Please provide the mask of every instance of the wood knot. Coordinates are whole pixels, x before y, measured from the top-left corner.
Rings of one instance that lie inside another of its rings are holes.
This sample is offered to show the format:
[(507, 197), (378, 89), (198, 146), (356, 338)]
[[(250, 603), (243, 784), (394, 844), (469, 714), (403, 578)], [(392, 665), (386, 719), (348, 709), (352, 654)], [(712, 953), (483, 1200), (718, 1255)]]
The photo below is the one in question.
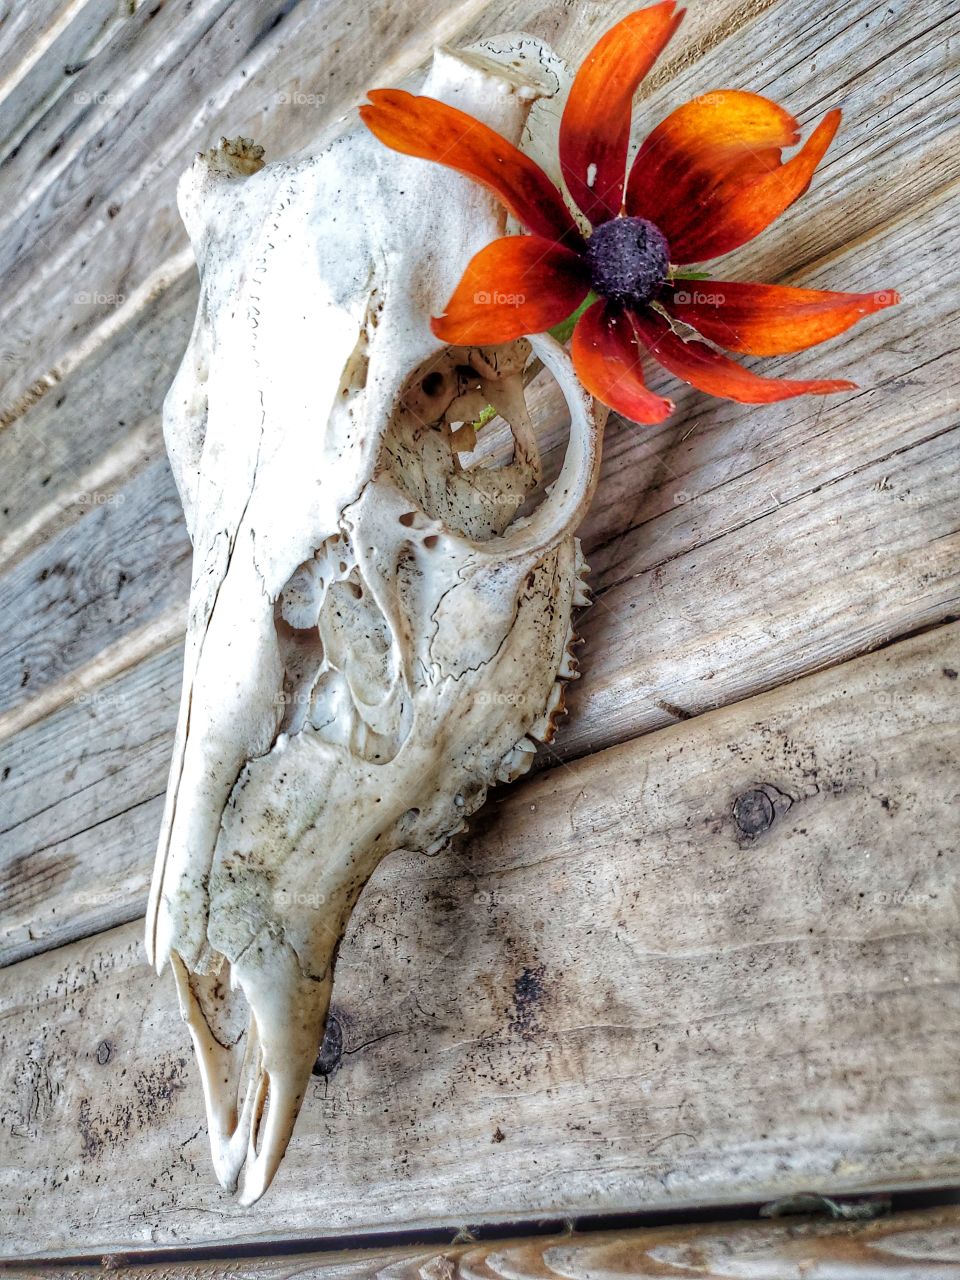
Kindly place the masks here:
[(340, 1064), (343, 1051), (343, 1034), (341, 1025), (335, 1016), (331, 1015), (328, 1018), (322, 1043), (312, 1071), (313, 1076), (330, 1077)]
[(107, 1040), (102, 1040), (97, 1047), (96, 1054), (97, 1060), (100, 1065), (106, 1065), (109, 1061), (112, 1055), (112, 1044)]
[(776, 811), (770, 798), (764, 790), (752, 789), (738, 796), (733, 807), (734, 818), (741, 835), (749, 839), (755, 838), (771, 827), (776, 817)]

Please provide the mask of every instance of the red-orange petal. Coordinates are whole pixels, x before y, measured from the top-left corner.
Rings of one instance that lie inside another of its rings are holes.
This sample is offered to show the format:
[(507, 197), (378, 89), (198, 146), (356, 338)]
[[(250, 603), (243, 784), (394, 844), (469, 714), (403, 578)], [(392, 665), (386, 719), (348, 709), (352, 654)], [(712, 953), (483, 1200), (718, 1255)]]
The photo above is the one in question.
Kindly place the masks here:
[(677, 28), (685, 11), (676, 12), (675, 0), (666, 0), (631, 14), (606, 33), (590, 51), (575, 78), (561, 121), (559, 144), (562, 173), (573, 198), (594, 225), (615, 216), (621, 211), (631, 119), (632, 99), (638, 87)]
[(644, 381), (639, 347), (629, 314), (600, 300), (588, 308), (576, 323), (571, 343), (571, 355), (578, 375), (585, 388), (600, 401), (625, 417), (639, 423), (654, 424), (663, 421), (674, 410), (673, 402), (656, 395), (647, 388)]
[(369, 91), (371, 102), (360, 107), (361, 119), (382, 142), (396, 151), (451, 167), (488, 187), (532, 233), (582, 249), (584, 241), (559, 191), (539, 166), (510, 142), (483, 123), (457, 109), (429, 97), (413, 95), (402, 90), (384, 89)]
[(823, 394), (856, 389), (856, 384), (843, 380), (793, 380), (764, 378), (749, 371), (702, 341), (685, 341), (674, 333), (665, 319), (652, 310), (639, 310), (632, 316), (637, 334), (657, 361), (678, 378), (709, 394), (742, 403), (771, 403), (807, 394)]
[(714, 280), (693, 281), (678, 280), (660, 296), (661, 305), (674, 317), (688, 324), (709, 340), (727, 349), (752, 355), (769, 356), (799, 351), (821, 343), (843, 332), (864, 317), (900, 301), (899, 295), (892, 291), (857, 294), (814, 290), (784, 286)]
[(443, 341), (455, 345), (485, 345), (511, 341), (526, 334), (543, 332), (567, 318), (581, 304), (589, 289), (589, 273), (578, 255), (538, 236), (517, 236), (498, 239), (473, 256), (443, 315), (430, 321), (434, 334)]
[(794, 118), (775, 103), (756, 94), (739, 91), (715, 91), (679, 108), (655, 129), (640, 148), (630, 173), (625, 203), (629, 214), (647, 218), (659, 225), (668, 239), (673, 263), (703, 261), (729, 251), (756, 236), (805, 191), (838, 126), (841, 112), (830, 111), (798, 154), (782, 164), (781, 149), (796, 144), (800, 134)]

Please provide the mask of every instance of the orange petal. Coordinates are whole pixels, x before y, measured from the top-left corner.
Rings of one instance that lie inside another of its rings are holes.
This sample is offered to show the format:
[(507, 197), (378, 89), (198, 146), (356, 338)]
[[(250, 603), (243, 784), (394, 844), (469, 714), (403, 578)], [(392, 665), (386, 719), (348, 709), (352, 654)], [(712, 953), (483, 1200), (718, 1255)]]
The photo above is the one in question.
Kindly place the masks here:
[(472, 258), (443, 315), (431, 321), (432, 332), (443, 341), (455, 345), (485, 345), (511, 341), (525, 334), (543, 332), (567, 318), (581, 303), (589, 290), (589, 275), (579, 256), (549, 240), (534, 236), (517, 236), (495, 240)]
[(675, 12), (675, 0), (667, 0), (632, 14), (610, 29), (591, 50), (576, 76), (562, 118), (559, 139), (561, 166), (570, 194), (593, 224), (608, 220), (621, 212), (631, 118), (632, 100), (636, 90), (679, 25), (685, 11)]
[(624, 416), (638, 423), (651, 424), (662, 422), (673, 410), (673, 402), (653, 394), (644, 383), (639, 346), (628, 314), (600, 300), (588, 308), (578, 321), (571, 341), (571, 353), (578, 376), (586, 389), (600, 401)]
[(384, 89), (369, 91), (371, 102), (360, 107), (360, 115), (366, 126), (386, 145), (404, 154), (430, 160), (451, 167), (481, 183), (495, 193), (515, 217), (535, 234), (582, 249), (583, 241), (574, 220), (556, 187), (534, 161), (489, 127), (465, 113), (429, 97), (413, 95), (401, 90)]
[(630, 173), (625, 204), (630, 215), (646, 217), (661, 227), (670, 244), (671, 260), (677, 263), (699, 262), (728, 252), (756, 236), (805, 191), (839, 124), (840, 111), (829, 112), (799, 153), (783, 164), (780, 150), (799, 141), (797, 121), (776, 104), (755, 94), (738, 91), (719, 91), (705, 95), (678, 109), (655, 129), (640, 148)]
[(831, 292), (781, 286), (713, 280), (695, 281), (673, 281), (673, 292), (664, 291), (658, 301), (672, 316), (688, 324), (709, 340), (727, 349), (754, 355), (777, 355), (806, 349), (840, 334), (867, 315), (899, 302), (899, 295), (891, 291), (862, 294)]
[(659, 362), (674, 375), (708, 394), (743, 403), (771, 403), (806, 394), (823, 394), (856, 389), (856, 384), (841, 380), (820, 380), (802, 381), (766, 378), (756, 375), (701, 341), (684, 341), (671, 330), (665, 319), (652, 310), (637, 311), (632, 317), (639, 338)]

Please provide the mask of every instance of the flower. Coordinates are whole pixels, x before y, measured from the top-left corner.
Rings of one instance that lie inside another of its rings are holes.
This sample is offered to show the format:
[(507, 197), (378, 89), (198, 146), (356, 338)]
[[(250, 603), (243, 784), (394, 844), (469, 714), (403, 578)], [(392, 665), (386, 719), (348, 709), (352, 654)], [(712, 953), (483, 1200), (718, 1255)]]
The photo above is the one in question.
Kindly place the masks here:
[(628, 16), (599, 39), (576, 76), (560, 123), (560, 171), (583, 220), (577, 222), (560, 191), (536, 163), (489, 127), (443, 102), (397, 90), (373, 90), (359, 114), (383, 143), (398, 151), (453, 167), (491, 189), (529, 234), (500, 237), (473, 256), (443, 315), (431, 322), (436, 337), (454, 345), (492, 345), (556, 327), (589, 300), (572, 331), (571, 354), (580, 379), (593, 395), (628, 418), (644, 423), (661, 422), (674, 405), (646, 388), (639, 354), (645, 350), (675, 376), (710, 394), (745, 403), (767, 403), (797, 396), (856, 389), (851, 381), (766, 378), (749, 371), (719, 349), (752, 355), (777, 355), (806, 349), (841, 333), (866, 315), (900, 300), (892, 291), (858, 294), (699, 278), (687, 269), (729, 252), (756, 237), (805, 192), (840, 123), (840, 110), (830, 110), (797, 153), (784, 162), (781, 150), (800, 142), (799, 125), (787, 111), (761, 95), (739, 90), (712, 91), (677, 108), (648, 135), (626, 173), (633, 95), (683, 19), (673, 0), (665, 0)]

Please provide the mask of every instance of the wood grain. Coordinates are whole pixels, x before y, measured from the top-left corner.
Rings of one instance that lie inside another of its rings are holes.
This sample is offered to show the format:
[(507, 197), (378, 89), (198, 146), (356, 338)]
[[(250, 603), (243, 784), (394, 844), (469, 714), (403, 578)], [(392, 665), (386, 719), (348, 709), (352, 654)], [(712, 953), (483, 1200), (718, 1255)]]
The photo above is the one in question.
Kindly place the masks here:
[[(899, 1213), (873, 1221), (833, 1222), (807, 1218), (771, 1223), (751, 1222), (571, 1234), (454, 1245), (440, 1249), (412, 1248), (290, 1253), (274, 1252), (257, 1257), (154, 1262), (130, 1254), (104, 1258), (111, 1276), (133, 1280), (247, 1280), (443, 1280), (593, 1280), (599, 1276), (629, 1280), (660, 1280), (667, 1275), (695, 1280), (803, 1280), (877, 1280), (948, 1280), (960, 1275), (960, 1209), (950, 1206), (926, 1211)], [(33, 1265), (28, 1272), (13, 1265), (5, 1270), (8, 1275), (81, 1280), (89, 1272), (61, 1264)]]
[[(435, 43), (445, 40), (467, 42), (491, 31), (529, 27), (550, 39), (560, 51), (576, 57), (601, 29), (631, 8), (631, 0), (586, 0), (574, 6), (556, 4), (554, 0), (503, 0), (496, 4), (448, 5), (431, 24), (429, 10), (398, 9), (387, 1), (360, 12), (373, 32), (360, 30), (352, 17), (349, 41), (335, 41), (318, 0), (303, 0), (297, 9), (286, 13), (277, 35), (267, 34), (235, 74), (237, 93), (232, 95), (225, 81), (207, 102), (224, 104), (222, 116), (205, 122), (196, 111), (188, 112), (179, 131), (170, 128), (186, 101), (171, 94), (165, 105), (164, 134), (175, 139), (187, 158), (221, 132), (255, 132), (273, 155), (287, 155), (316, 138), (325, 124), (337, 119), (372, 84), (402, 79), (428, 57)], [(45, 328), (35, 341), (28, 339), (20, 315), (9, 330), (5, 350), (5, 408), (0, 409), (0, 426), (17, 420), (77, 365), (86, 349), (121, 335), (136, 341), (140, 327), (133, 313), (118, 327), (116, 315), (139, 297), (149, 282), (185, 274), (192, 280), (193, 270), (173, 266), (177, 247), (187, 244), (174, 205), (175, 185), (185, 162), (158, 168), (154, 147), (132, 149), (129, 173), (118, 172), (111, 146), (112, 112), (87, 112), (80, 123), (71, 119), (65, 103), (59, 133), (73, 144), (79, 132), (102, 129), (91, 155), (57, 151), (57, 180), (68, 187), (71, 210), (82, 218), (83, 292), (88, 298), (125, 299), (123, 304), (76, 303), (76, 283), (58, 299), (70, 328), (56, 335), (50, 312), (55, 309), (53, 292), (44, 300)], [(694, 11), (675, 45), (688, 54), (706, 45), (715, 17), (735, 26), (742, 7), (737, 0), (716, 0), (709, 10)], [(114, 160), (100, 176), (91, 213), (79, 198), (91, 163), (100, 164), (108, 156)], [(126, 47), (125, 57), (111, 53), (122, 98), (126, 64), (131, 76), (139, 65)], [(108, 237), (95, 254), (90, 249), (91, 225), (101, 228), (106, 207)], [(35, 165), (49, 188), (52, 156), (35, 156)], [(154, 234), (158, 218), (173, 228), (175, 243)], [(183, 349), (174, 339), (167, 351), (171, 375)], [(134, 195), (124, 203), (115, 188), (126, 179)], [(55, 130), (52, 121), (44, 121), (45, 150)], [(129, 376), (107, 377), (102, 385), (119, 387)], [(203, 61), (204, 77), (222, 62), (210, 58)], [(103, 185), (113, 184), (111, 202), (102, 202)], [(39, 423), (33, 429), (38, 440), (44, 434)], [(176, 63), (176, 48), (167, 58)]]
[[(4, 505), (7, 551), (20, 556), (72, 516), (88, 512), (76, 532), (78, 556), (88, 562), (84, 541), (96, 541), (105, 518), (90, 505), (121, 498), (101, 454), (112, 449), (116, 471), (128, 476), (159, 455), (158, 407), (189, 326), (196, 291), (185, 283), (170, 294), (171, 312), (155, 300), (134, 332), (121, 328), (106, 366), (92, 359), (77, 370), (74, 379), (0, 436), (0, 463), (9, 465), (13, 483)], [(696, 496), (700, 525), (707, 505), (714, 516), (727, 509), (724, 480), (745, 448), (747, 466), (754, 458), (773, 463), (784, 425), (807, 422), (809, 430), (825, 410), (828, 424), (842, 430), (851, 416), (874, 411), (874, 400), (844, 399), (759, 409), (720, 406), (681, 389), (678, 414), (667, 429), (644, 433), (622, 425), (609, 433), (605, 478), (584, 537), (590, 549), (635, 528), (641, 540), (664, 512), (637, 496), (653, 481), (655, 502), (678, 492)], [(942, 354), (950, 336), (935, 327), (950, 319), (944, 269), (956, 206), (949, 192), (872, 239), (831, 258), (804, 278), (840, 287), (889, 286), (892, 263), (911, 284), (906, 309), (882, 317), (825, 350), (778, 365), (791, 371), (806, 371), (829, 360), (831, 370), (856, 370), (866, 384), (885, 381), (899, 399), (882, 396), (884, 408), (913, 412), (909, 381), (929, 336), (932, 354)], [(35, 661), (25, 686), (23, 654), (1, 677), (3, 706), (17, 705), (69, 670), (70, 647), (44, 672)], [(846, 70), (863, 91), (874, 81), (878, 50), (861, 32), (864, 68), (858, 78), (849, 62)], [(88, 424), (93, 387), (108, 387), (112, 411)], [(868, 164), (857, 169), (852, 160), (863, 140), (855, 130), (848, 160), (857, 173), (862, 198), (874, 172)], [(547, 399), (542, 416), (547, 435), (563, 421), (556, 399)], [(927, 367), (926, 382), (942, 377), (952, 404), (955, 382), (948, 369)], [(726, 40), (703, 59), (702, 74), (715, 70), (711, 62), (730, 50)], [(772, 17), (765, 13), (750, 26), (751, 37), (759, 41)], [(100, 643), (115, 643), (118, 634), (112, 612), (91, 601), (110, 622), (111, 632)], [(36, 575), (48, 568), (49, 550), (38, 552), (30, 566)], [(776, 234), (763, 251), (769, 256), (785, 254), (784, 241)], [(158, 479), (158, 501), (170, 497), (169, 478)], [(165, 564), (171, 547), (161, 539), (155, 553)], [(604, 553), (596, 581), (601, 589), (612, 580), (604, 572)], [(0, 586), (22, 591), (25, 581), (21, 576)], [(933, 81), (944, 78), (941, 64), (928, 68)], [(636, 571), (630, 554), (620, 558), (628, 574)], [(756, 494), (749, 493), (750, 519), (754, 517)], [(927, 64), (901, 55), (906, 67)], [(916, 130), (907, 132), (906, 148), (914, 146)], [(657, 486), (658, 473), (667, 475), (668, 488)], [(898, 385), (890, 361), (901, 362)], [(96, 637), (88, 631), (87, 652), (96, 646)], [(795, 79), (807, 64), (791, 63)], [(47, 598), (36, 599), (46, 618)], [(849, 195), (842, 205), (849, 222)], [(772, 476), (774, 493), (783, 477)], [(912, 50), (908, 29), (900, 33)], [(812, 39), (808, 24), (800, 35)], [(908, 350), (890, 351), (894, 342)], [(943, 172), (937, 160), (930, 172)], [(679, 523), (674, 511), (666, 523)], [(875, 209), (873, 195), (864, 206)]]
[[(599, 603), (584, 625), (592, 651), (610, 653), (627, 676), (652, 653), (668, 656), (675, 637), (659, 646), (650, 628), (675, 626), (697, 612), (700, 595), (707, 592), (726, 621), (738, 626), (746, 609), (754, 621), (753, 646), (768, 647), (763, 608), (777, 605), (807, 634), (821, 607), (793, 610), (789, 591), (768, 592), (769, 576), (745, 598), (723, 552), (767, 529), (777, 573), (790, 574), (794, 538), (789, 519), (807, 509), (819, 525), (818, 563), (842, 564), (854, 544), (836, 519), (884, 521), (892, 595), (904, 599), (890, 626), (848, 640), (847, 654), (948, 613), (957, 584), (945, 559), (946, 591), (930, 608), (917, 602), (918, 584), (908, 567), (898, 569), (898, 553), (926, 548), (957, 528), (948, 506), (960, 496), (957, 455), (949, 439), (933, 444), (929, 438), (956, 424), (958, 323), (942, 273), (960, 203), (954, 189), (855, 249), (836, 255), (808, 276), (811, 283), (849, 285), (855, 270), (862, 285), (879, 287), (894, 260), (912, 282), (907, 306), (872, 319), (815, 354), (767, 363), (786, 372), (811, 372), (828, 360), (830, 370), (857, 373), (867, 391), (752, 408), (712, 400), (682, 387), (677, 421), (654, 431), (614, 422), (608, 431), (603, 479), (583, 532)], [(0, 711), (20, 706), (156, 612), (181, 605), (186, 595), (189, 546), (169, 471), (157, 460), (125, 488), (93, 492), (100, 505), (0, 577), (0, 601), (14, 619), (0, 658)], [(554, 469), (563, 445), (558, 396), (549, 390), (533, 406)], [(857, 579), (836, 578), (831, 571), (817, 580), (825, 589), (823, 613), (860, 607)], [(638, 699), (616, 693), (618, 737), (650, 726), (647, 708), (632, 729)], [(661, 608), (650, 582), (670, 564), (682, 594), (668, 610)], [(689, 687), (654, 693), (653, 700), (695, 709), (704, 699)], [(707, 692), (715, 705), (751, 689), (717, 680)], [(864, 486), (869, 502), (850, 512), (840, 509), (847, 486)], [(823, 664), (831, 651), (813, 643), (794, 674)], [(621, 638), (604, 648), (607, 628), (618, 620), (634, 634), (624, 652)], [(705, 547), (717, 559), (711, 575), (686, 570)], [(685, 666), (675, 662), (665, 677), (687, 686)], [(869, 486), (887, 478), (892, 487), (875, 496)], [(590, 676), (578, 697), (601, 691)], [(664, 374), (653, 381), (659, 389), (675, 391)], [(701, 646), (706, 671), (713, 669), (714, 656)], [(638, 605), (645, 612), (643, 629), (634, 624)], [(864, 484), (870, 467), (888, 468)], [(875, 550), (875, 531), (869, 528), (869, 552)], [(632, 676), (627, 693), (639, 692)]]
[(145, 627), (177, 601), (185, 601), (189, 591), (191, 548), (165, 457), (148, 466), (129, 486), (101, 502), (79, 526), (64, 531), (19, 565), (0, 582), (0, 608), (6, 623), (0, 662), (0, 709), (7, 710), (90, 659), (126, 632)]
[(334, 1003), (344, 1047), (338, 1068), (313, 1086), (278, 1182), (259, 1208), (244, 1212), (212, 1186), (198, 1081), (170, 982), (144, 966), (139, 921), (8, 968), (0, 997), (0, 1252), (108, 1251), (154, 1244), (252, 1241), (388, 1227), (460, 1223), (771, 1198), (809, 1188), (837, 1192), (954, 1181), (960, 1173), (957, 1060), (960, 1038), (957, 833), (960, 625), (941, 628), (769, 694), (593, 756), (511, 789), (484, 811), (471, 838), (433, 860), (397, 855), (384, 863), (363, 895), (340, 956)]
[(22, 68), (32, 66), (87, 5), (96, 0), (36, 0), (30, 5), (15, 4), (15, 0), (6, 0), (0, 8), (0, 97), (5, 97), (22, 83), (25, 73)]
[(10, 481), (0, 506), (0, 566), (9, 567), (91, 511), (111, 501), (144, 467), (164, 456), (160, 409), (193, 325), (198, 292), (195, 274), (181, 279), (162, 293), (138, 314), (135, 325), (120, 326), (110, 347), (114, 358), (103, 362), (104, 349), (85, 361), (50, 395), (0, 433), (0, 459)]
[[(0, 49), (0, 163), (7, 161), (63, 94), (79, 94), (78, 106), (91, 105), (93, 95), (90, 90), (75, 90), (74, 77), (109, 48), (112, 36), (129, 17), (129, 10), (117, 0), (73, 0), (67, 4), (57, 4), (44, 29), (39, 29), (38, 21), (45, 7), (42, 3), (25, 4), (0, 27), (0, 41), (9, 33), (14, 45), (7, 56)], [(24, 18), (34, 25), (29, 33), (23, 31)], [(11, 54), (20, 60), (11, 66)]]
[[(245, 7), (207, 0), (203, 5), (161, 7), (154, 27), (149, 9), (131, 20), (111, 52), (109, 88), (96, 79), (104, 103), (80, 113), (73, 101), (63, 99), (6, 169), (7, 205), (0, 217), (0, 278), (5, 282), (0, 324), (14, 334), (15, 357), (0, 380), (0, 391), (9, 412), (37, 380), (57, 370), (69, 348), (88, 336), (187, 243), (175, 204), (176, 182), (194, 155), (222, 133), (255, 135), (273, 156), (290, 154), (314, 139), (362, 94), (379, 68), (388, 78), (413, 71), (436, 43), (454, 37), (486, 3), (431, 0), (410, 7), (374, 0), (351, 12), (327, 0), (271, 0)], [(22, 303), (43, 290), (42, 320)], [(164, 86), (162, 92), (148, 92), (148, 76)], [(84, 93), (86, 72), (77, 76), (77, 93)]]
[(2, 799), (0, 879), (2, 929), (0, 933), (0, 963), (6, 963), (142, 915), (162, 809), (182, 667), (180, 645), (140, 664), (119, 679), (75, 699), (59, 713), (40, 722), (11, 744), (0, 747), (0, 795)]
[[(572, 709), (544, 763), (579, 755), (749, 695), (957, 613), (960, 597), (956, 516), (960, 487), (957, 418), (956, 330), (950, 293), (940, 287), (938, 265), (949, 252), (956, 214), (953, 197), (898, 223), (854, 254), (864, 284), (878, 284), (891, 259), (910, 261), (914, 291), (891, 337), (884, 316), (833, 345), (835, 367), (853, 368), (873, 390), (833, 405), (798, 402), (765, 410), (701, 403), (690, 393), (690, 436), (611, 425), (603, 483), (585, 531), (598, 596), (580, 622), (584, 674), (567, 698)], [(80, 692), (69, 690), (62, 711), (5, 740), (0, 750), (0, 803), (8, 816), (0, 833), (0, 870), (9, 888), (0, 934), (0, 958), (9, 961), (134, 916), (143, 900), (153, 849), (156, 797), (163, 792), (178, 698), (179, 652), (163, 650), (142, 669)], [(69, 660), (93, 652), (161, 607), (163, 580), (184, 600), (187, 544), (168, 473), (160, 462), (126, 490), (122, 507), (105, 504), (71, 532), (97, 531), (64, 558), (86, 585), (75, 596), (76, 616), (58, 604), (67, 578), (35, 583), (52, 563), (50, 546), (18, 565), (11, 602), (50, 600), (47, 639), (33, 643), (45, 613), (20, 624), (22, 651), (0, 659), (15, 697), (22, 658), (58, 677)], [(169, 515), (153, 532), (143, 566), (126, 541), (162, 508)], [(816, 283), (847, 283), (853, 267), (841, 254), (813, 276)], [(551, 390), (534, 399), (538, 421), (556, 421)], [(117, 583), (119, 571), (129, 575), (118, 596), (92, 593), (90, 582)], [(86, 884), (86, 850), (103, 842), (94, 884)], [(106, 742), (110, 767), (97, 782), (84, 762), (97, 760)], [(58, 791), (51, 808), (43, 778)], [(152, 487), (162, 475), (163, 503)], [(96, 625), (98, 607), (111, 625)]]
[[(9, 236), (17, 261), (0, 259), (0, 275), (7, 285), (0, 316), (16, 314), (14, 361), (0, 390), (9, 416), (36, 379), (49, 378), (68, 347), (106, 323), (111, 304), (76, 303), (77, 289), (90, 298), (127, 297), (185, 242), (172, 201), (175, 182), (191, 153), (221, 132), (255, 134), (273, 156), (302, 147), (368, 87), (374, 74), (367, 43), (352, 44), (332, 70), (328, 51), (338, 38), (303, 0), (281, 26), (276, 55), (233, 71), (232, 90), (225, 83), (189, 115), (181, 131), (169, 131), (170, 105), (162, 95), (150, 109), (165, 114), (147, 158), (143, 153), (150, 120), (142, 110), (121, 136), (122, 118), (104, 122), (76, 174), (69, 167), (42, 198), (28, 187), (30, 237)], [(715, 27), (727, 36), (697, 70), (684, 71), (682, 96), (728, 82), (778, 93), (804, 119), (827, 97), (847, 100), (850, 122), (827, 162), (837, 206), (817, 232), (804, 217), (802, 235), (785, 223), (778, 251), (764, 256), (784, 269), (805, 262), (899, 211), (956, 173), (956, 133), (951, 112), (954, 16), (945, 5), (932, 11), (896, 0), (885, 23), (878, 24), (873, 0), (840, 9), (818, 0), (801, 23), (785, 24), (783, 3), (764, 9), (725, 1), (693, 11), (673, 54), (678, 58), (709, 45), (708, 32)], [(522, 2), (462, 13), (461, 31), (442, 32), (445, 39), (525, 26), (550, 36), (577, 57), (597, 25), (582, 22), (580, 8)], [(390, 29), (390, 48), (410, 48), (404, 74), (423, 60), (450, 8), (408, 11), (419, 16), (412, 32)], [(177, 52), (168, 78), (176, 112), (184, 111), (198, 91), (195, 61), (219, 66), (212, 52)], [(295, 111), (275, 100), (304, 86), (338, 105)], [(876, 129), (890, 103), (882, 103), (879, 81), (896, 89), (895, 128)], [(648, 101), (649, 115), (637, 113), (640, 128), (674, 104), (665, 91)], [(45, 283), (42, 320), (22, 305), (23, 293)], [(381, 6), (394, 22), (398, 10), (385, 1), (362, 11), (380, 39)], [(56, 249), (30, 238), (57, 223)], [(631, 6), (605, 7), (605, 24)], [(891, 64), (878, 77), (878, 56), (886, 52)], [(878, 175), (905, 174), (903, 182), (878, 182)], [(753, 19), (744, 30), (737, 24), (738, 12)], [(84, 209), (87, 190), (96, 194), (93, 207)], [(33, 183), (31, 160), (29, 153), (22, 162)], [(188, 77), (185, 89), (173, 93), (180, 77)], [(787, 229), (793, 246), (784, 262)], [(60, 129), (73, 143), (69, 120)]]

